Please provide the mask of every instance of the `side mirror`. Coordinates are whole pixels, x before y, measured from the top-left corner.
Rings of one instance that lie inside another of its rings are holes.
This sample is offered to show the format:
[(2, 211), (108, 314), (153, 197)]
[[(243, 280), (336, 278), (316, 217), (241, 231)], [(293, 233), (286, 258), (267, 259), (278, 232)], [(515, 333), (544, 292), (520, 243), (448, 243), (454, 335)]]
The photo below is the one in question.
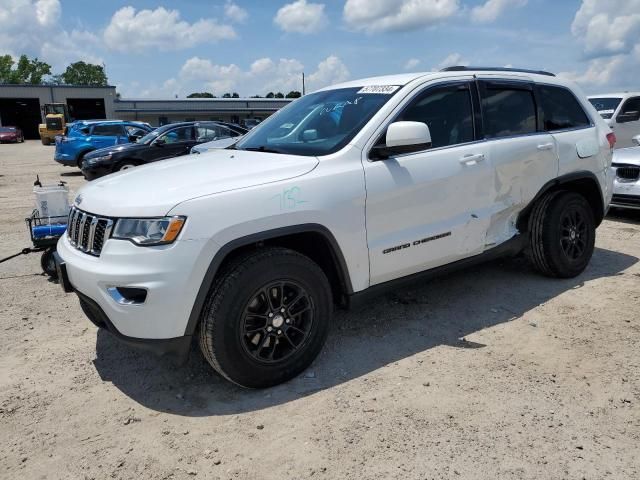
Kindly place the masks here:
[(141, 137), (140, 135), (129, 135), (128, 137), (129, 141), (134, 143), (138, 141)]
[(640, 120), (640, 111), (628, 111), (630, 112), (623, 113), (618, 115), (616, 119), (617, 123), (626, 123)]
[(309, 130), (304, 130), (302, 134), (302, 139), (304, 142), (308, 142), (313, 141), (318, 139), (318, 133), (316, 129), (307, 129)]
[(387, 129), (385, 144), (375, 146), (370, 153), (373, 160), (382, 160), (398, 154), (417, 152), (431, 147), (432, 141), (429, 128), (424, 122), (402, 121), (391, 123)]
[(633, 145), (640, 146), (640, 135), (637, 135), (632, 138)]
[(160, 146), (161, 147), (165, 145), (166, 143), (165, 139), (159, 138), (152, 143), (156, 146)]

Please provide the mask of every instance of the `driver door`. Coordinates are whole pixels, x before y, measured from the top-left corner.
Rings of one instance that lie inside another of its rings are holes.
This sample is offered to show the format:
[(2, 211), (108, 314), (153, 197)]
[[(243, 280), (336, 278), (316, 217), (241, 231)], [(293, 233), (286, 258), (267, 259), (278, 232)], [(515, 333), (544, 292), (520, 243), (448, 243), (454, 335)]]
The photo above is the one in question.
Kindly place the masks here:
[(195, 139), (194, 128), (190, 125), (173, 129), (161, 135), (154, 141), (149, 150), (147, 160), (149, 162), (185, 155), (190, 152), (191, 147), (195, 145)]
[(373, 285), (436, 267), (483, 252), (490, 216), (493, 186), (492, 171), (486, 149), (486, 142), (476, 141), (474, 115), (477, 103), (477, 92), (472, 82), (464, 81), (432, 87), (418, 94), (393, 121), (414, 121), (426, 123), (431, 131), (432, 147), (418, 152), (396, 155), (384, 160), (374, 161), (367, 159), (363, 160), (366, 182), (366, 220), (370, 265), (370, 284)]

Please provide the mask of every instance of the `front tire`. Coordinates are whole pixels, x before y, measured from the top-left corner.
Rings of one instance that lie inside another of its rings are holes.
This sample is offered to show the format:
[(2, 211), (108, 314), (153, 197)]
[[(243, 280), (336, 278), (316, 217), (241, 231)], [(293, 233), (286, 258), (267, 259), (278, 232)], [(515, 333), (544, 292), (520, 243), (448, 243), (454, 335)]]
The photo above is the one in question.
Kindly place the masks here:
[(137, 165), (134, 163), (129, 161), (125, 161), (125, 162), (121, 164), (118, 166), (117, 171), (122, 171), (137, 167)]
[(56, 250), (55, 247), (50, 247), (42, 253), (41, 260), (41, 266), (43, 271), (50, 277), (55, 280), (58, 276), (54, 257), (53, 255)]
[(555, 191), (547, 194), (537, 203), (532, 212), (529, 222), (530, 245), (529, 257), (535, 269), (546, 276), (561, 278), (572, 278), (582, 273), (588, 264), (593, 254), (595, 243), (595, 224), (594, 215), (590, 205), (584, 196), (574, 192)]
[(312, 260), (294, 251), (282, 248), (265, 248), (243, 254), (225, 268), (212, 287), (202, 316), (199, 333), (200, 348), (210, 365), (225, 378), (243, 387), (262, 388), (273, 386), (291, 379), (307, 368), (321, 351), (328, 334), (333, 306), (330, 286), (325, 274)]

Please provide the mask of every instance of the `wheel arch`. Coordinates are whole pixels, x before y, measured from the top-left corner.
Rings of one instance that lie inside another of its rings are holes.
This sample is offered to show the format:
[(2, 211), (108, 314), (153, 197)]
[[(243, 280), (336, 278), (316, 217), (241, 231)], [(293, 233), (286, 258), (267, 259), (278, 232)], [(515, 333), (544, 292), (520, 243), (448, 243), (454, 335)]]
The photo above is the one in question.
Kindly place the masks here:
[(76, 160), (77, 166), (82, 169), (82, 163), (85, 155), (97, 149), (94, 148), (84, 148), (77, 153)]
[(346, 296), (352, 294), (353, 290), (346, 262), (337, 241), (329, 229), (319, 224), (299, 224), (260, 232), (235, 239), (222, 246), (214, 256), (206, 272), (195, 299), (187, 324), (185, 335), (194, 335), (207, 298), (215, 280), (224, 267), (238, 255), (252, 249), (274, 246), (278, 246), (291, 249), (305, 255), (318, 264), (327, 276), (331, 285), (334, 300), (341, 304), (346, 304)]
[(532, 212), (535, 205), (546, 193), (557, 190), (572, 191), (583, 195), (589, 203), (593, 211), (596, 227), (600, 225), (606, 213), (603, 196), (598, 179), (594, 173), (589, 171), (579, 171), (560, 176), (550, 181), (543, 186), (529, 204), (520, 214), (517, 221), (517, 227), (520, 232), (527, 231), (529, 217)]

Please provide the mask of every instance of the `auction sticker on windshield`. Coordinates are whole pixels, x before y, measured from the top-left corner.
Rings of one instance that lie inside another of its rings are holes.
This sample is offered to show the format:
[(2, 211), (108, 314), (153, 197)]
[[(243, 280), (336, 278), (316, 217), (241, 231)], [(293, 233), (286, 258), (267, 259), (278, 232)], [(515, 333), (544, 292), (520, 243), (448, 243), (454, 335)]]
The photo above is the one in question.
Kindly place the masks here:
[(379, 85), (381, 86), (373, 85), (369, 85), (371, 86), (366, 86), (360, 89), (356, 94), (385, 94), (389, 95), (395, 92), (401, 86), (393, 85)]

